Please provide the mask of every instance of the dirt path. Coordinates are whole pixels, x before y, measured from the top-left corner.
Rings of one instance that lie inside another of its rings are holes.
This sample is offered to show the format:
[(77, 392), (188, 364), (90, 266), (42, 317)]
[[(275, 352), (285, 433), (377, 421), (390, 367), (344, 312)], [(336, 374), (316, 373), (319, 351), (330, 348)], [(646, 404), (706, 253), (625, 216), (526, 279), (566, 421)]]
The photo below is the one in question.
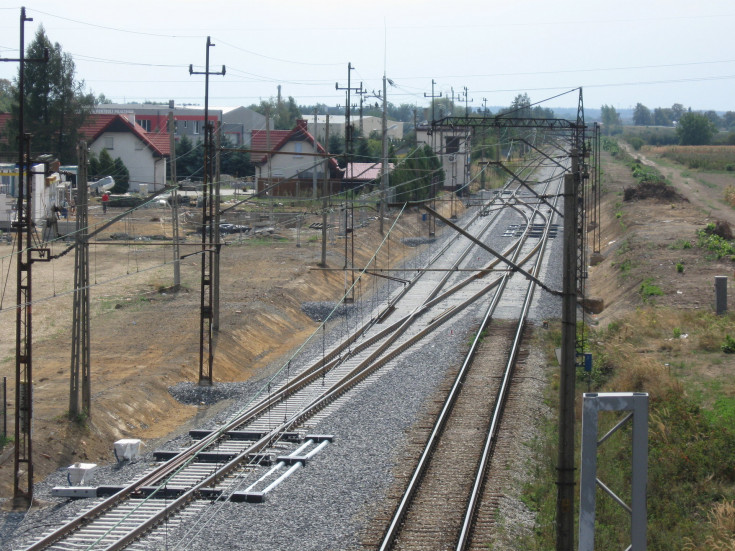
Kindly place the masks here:
[(727, 184), (735, 184), (735, 176), (715, 174), (706, 174), (688, 170), (684, 167), (669, 161), (664, 161), (659, 158), (654, 159), (655, 155), (646, 156), (639, 151), (634, 151), (629, 144), (619, 141), (620, 145), (633, 157), (639, 159), (641, 163), (655, 168), (661, 172), (676, 189), (692, 203), (701, 209), (705, 215), (713, 220), (725, 220), (735, 227), (735, 210), (724, 201), (724, 189)]

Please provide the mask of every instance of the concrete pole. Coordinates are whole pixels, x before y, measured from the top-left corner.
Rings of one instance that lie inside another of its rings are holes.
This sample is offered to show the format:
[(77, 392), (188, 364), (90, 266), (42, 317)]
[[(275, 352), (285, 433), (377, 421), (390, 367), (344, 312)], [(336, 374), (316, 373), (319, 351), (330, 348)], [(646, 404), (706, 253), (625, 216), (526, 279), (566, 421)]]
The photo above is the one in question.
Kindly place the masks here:
[(559, 394), (559, 440), (558, 445), (556, 527), (557, 534), (556, 551), (574, 551), (574, 486), (575, 482), (574, 455), (575, 390), (576, 362), (576, 276), (577, 270), (576, 183), (576, 159), (574, 151), (572, 172), (565, 175), (564, 186), (564, 239), (563, 262), (562, 335), (562, 341)]
[[(322, 239), (321, 258), (320, 267), (327, 267), (326, 257), (327, 237), (327, 225), (328, 227), (327, 214), (329, 189), (329, 157), (326, 157), (324, 163), (324, 180), (322, 210)], [(326, 115), (325, 134), (325, 148), (328, 154), (329, 140), (329, 114)]]
[(220, 229), (221, 191), (220, 187), (221, 165), (221, 133), (222, 131), (221, 122), (216, 122), (215, 150), (215, 162), (214, 199), (214, 215), (213, 219), (214, 227), (214, 244), (215, 248), (214, 261), (212, 268), (213, 290), (213, 300), (212, 309), (213, 320), (212, 327), (213, 331), (219, 331), (220, 295), (220, 260), (221, 244), (219, 227)]
[(388, 154), (387, 117), (387, 79), (384, 73), (383, 80), (383, 101), (382, 124), (382, 171), (381, 184), (379, 222), (379, 229), (381, 236), (384, 235), (384, 228), (385, 206), (387, 200), (388, 180), (388, 165), (387, 158)]
[(715, 276), (715, 307), (716, 315), (724, 315), (727, 311), (727, 276)]
[[(318, 118), (317, 115), (318, 111), (316, 107), (314, 109), (314, 128), (313, 132), (314, 142), (314, 152), (317, 153), (317, 122)], [(317, 168), (316, 165), (313, 169), (313, 182), (312, 199), (315, 200), (317, 199)]]
[(173, 247), (173, 264), (174, 290), (178, 291), (180, 287), (180, 248), (178, 220), (178, 207), (179, 209), (176, 167), (175, 136), (175, 124), (173, 110), (169, 111), (168, 123), (170, 144), (170, 183), (172, 187), (171, 197), (172, 219)]

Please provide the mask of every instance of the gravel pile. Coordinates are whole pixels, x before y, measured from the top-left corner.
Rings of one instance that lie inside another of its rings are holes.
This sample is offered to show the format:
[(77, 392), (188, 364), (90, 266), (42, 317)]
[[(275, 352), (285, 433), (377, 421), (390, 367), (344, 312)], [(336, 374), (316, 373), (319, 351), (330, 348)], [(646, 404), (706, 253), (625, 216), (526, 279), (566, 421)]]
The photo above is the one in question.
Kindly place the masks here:
[(335, 310), (336, 302), (323, 301), (321, 302), (308, 302), (302, 303), (301, 308), (304, 313), (313, 320), (317, 322), (320, 322), (326, 319), (331, 314), (331, 319), (353, 315), (355, 308), (354, 304), (349, 304), (341, 303)]
[(178, 401), (183, 404), (190, 405), (211, 405), (223, 400), (231, 398), (239, 397), (242, 392), (241, 383), (216, 383), (211, 386), (200, 386), (196, 383), (192, 382), (181, 382), (168, 388), (170, 394)]
[(405, 245), (409, 247), (417, 247), (423, 245), (427, 245), (432, 244), (436, 242), (436, 237), (412, 237), (410, 238), (404, 238), (400, 240)]

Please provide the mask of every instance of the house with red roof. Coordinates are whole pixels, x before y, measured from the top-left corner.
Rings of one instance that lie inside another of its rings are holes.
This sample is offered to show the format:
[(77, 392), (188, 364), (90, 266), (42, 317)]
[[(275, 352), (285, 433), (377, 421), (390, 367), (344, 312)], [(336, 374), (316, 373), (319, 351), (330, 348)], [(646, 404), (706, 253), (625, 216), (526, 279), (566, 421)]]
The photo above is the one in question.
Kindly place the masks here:
[(165, 129), (152, 132), (147, 131), (124, 114), (91, 114), (79, 132), (80, 138), (87, 140), (89, 149), (98, 156), (105, 149), (113, 159), (120, 158), (130, 173), (130, 192), (151, 192), (160, 190), (165, 186), (167, 174), (167, 161), (170, 157), (170, 138)]
[[(268, 191), (271, 195), (292, 196), (311, 196), (313, 187), (313, 177), (316, 172), (319, 194), (321, 196), (324, 185), (326, 150), (308, 131), (306, 120), (299, 119), (292, 130), (253, 130), (251, 134), (251, 159), (256, 171), (256, 188), (258, 192), (272, 186)], [(329, 158), (326, 162), (328, 173), (330, 194), (339, 190), (343, 172), (334, 158)]]
[[(342, 186), (343, 190), (354, 189), (371, 189), (375, 187), (382, 175), (382, 162), (373, 163), (353, 162), (346, 165)], [(394, 165), (393, 163), (387, 163), (387, 169), (388, 173), (392, 172)]]

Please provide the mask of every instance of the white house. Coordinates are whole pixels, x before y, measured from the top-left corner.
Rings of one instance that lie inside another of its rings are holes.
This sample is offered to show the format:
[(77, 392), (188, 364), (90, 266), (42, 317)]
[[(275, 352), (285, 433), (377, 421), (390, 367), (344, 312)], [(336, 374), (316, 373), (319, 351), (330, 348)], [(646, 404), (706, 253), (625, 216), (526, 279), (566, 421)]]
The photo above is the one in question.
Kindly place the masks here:
[[(311, 194), (314, 173), (316, 173), (318, 186), (322, 186), (325, 173), (326, 150), (307, 130), (306, 120), (298, 119), (293, 130), (258, 130), (252, 132), (251, 144), (252, 150), (251, 158), (256, 170), (256, 188), (260, 191), (270, 184), (282, 182), (271, 194), (299, 196), (298, 195)], [(329, 168), (329, 181), (342, 180), (343, 173), (334, 158), (329, 158), (326, 164)]]
[(80, 135), (88, 140), (88, 148), (98, 156), (105, 149), (113, 159), (120, 158), (130, 173), (129, 190), (133, 192), (144, 191), (158, 191), (166, 185), (167, 160), (170, 156), (170, 138), (165, 129), (150, 133), (122, 114), (93, 114), (86, 125), (80, 129)]

